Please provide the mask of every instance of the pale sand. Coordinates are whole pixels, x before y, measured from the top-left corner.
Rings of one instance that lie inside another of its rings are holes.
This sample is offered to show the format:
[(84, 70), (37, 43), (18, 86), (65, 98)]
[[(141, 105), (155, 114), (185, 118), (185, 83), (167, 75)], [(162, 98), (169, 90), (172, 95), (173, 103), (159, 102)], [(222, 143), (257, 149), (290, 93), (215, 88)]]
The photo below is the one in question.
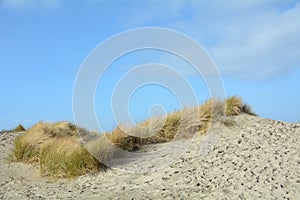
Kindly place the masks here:
[[(8, 163), (5, 159), (8, 155), (13, 145), (13, 140), (17, 135), (9, 133), (0, 135), (0, 199), (181, 199), (300, 199), (300, 125), (259, 118), (245, 115), (230, 118), (235, 122), (234, 127), (226, 128), (214, 128), (205, 136), (199, 138), (193, 142), (186, 153), (177, 157), (174, 163), (162, 169), (146, 173), (129, 173), (125, 171), (111, 170), (93, 175), (89, 174), (70, 181), (62, 180), (52, 184), (45, 178), (40, 178), (37, 168), (20, 163)], [(131, 167), (138, 169), (146, 160), (142, 157), (132, 163), (128, 162), (122, 163), (124, 168)], [(148, 165), (150, 170), (155, 170), (154, 164), (161, 162), (167, 155), (157, 154)], [(154, 151), (167, 144), (145, 146), (141, 151)], [(215, 141), (216, 138), (218, 143), (209, 145), (206, 141)], [(176, 144), (180, 148), (180, 143)]]

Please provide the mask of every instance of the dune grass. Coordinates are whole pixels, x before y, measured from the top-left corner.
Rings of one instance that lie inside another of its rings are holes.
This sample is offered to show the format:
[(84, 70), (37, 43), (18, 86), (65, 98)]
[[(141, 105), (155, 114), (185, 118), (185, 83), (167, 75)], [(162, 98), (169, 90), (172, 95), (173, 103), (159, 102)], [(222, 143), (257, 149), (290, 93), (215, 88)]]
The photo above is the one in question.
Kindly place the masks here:
[[(198, 107), (192, 108), (186, 108), (180, 111), (174, 112), (164, 117), (159, 117), (147, 120), (141, 123), (137, 127), (124, 131), (118, 126), (112, 133), (112, 141), (117, 144), (118, 147), (128, 151), (134, 151), (143, 145), (168, 142), (174, 139), (178, 133), (178, 130), (183, 130), (188, 133), (192, 131), (191, 135), (196, 132), (198, 135), (202, 135), (206, 133), (212, 120), (220, 120), (218, 116), (229, 116), (238, 115), (243, 113), (256, 116), (256, 114), (252, 111), (251, 107), (244, 103), (240, 97), (235, 96), (231, 96), (223, 102), (218, 100), (210, 99), (208, 100)], [(148, 132), (156, 132), (156, 134), (149, 137), (143, 138), (139, 137)], [(225, 119), (222, 123), (227, 126), (232, 126), (232, 123)]]
[(242, 113), (244, 113), (250, 115), (257, 116), (257, 114), (253, 111), (252, 110), (250, 106), (243, 102), (243, 101), (240, 97), (234, 96), (233, 96), (226, 99), (226, 115), (229, 116), (238, 115)]
[(20, 124), (11, 131), (13, 132), (23, 132), (27, 130)]
[(0, 133), (8, 132), (11, 133), (23, 132), (27, 130), (20, 124), (13, 129), (9, 130), (5, 130), (5, 129), (0, 131)]
[(109, 135), (109, 139), (118, 147), (124, 150), (129, 151), (133, 151), (137, 150), (139, 142), (139, 138), (131, 135), (126, 134), (120, 126), (117, 127), (117, 128), (113, 130), (111, 134)]
[[(208, 100), (201, 105), (195, 108), (186, 108), (181, 111), (177, 111), (165, 116), (158, 117), (144, 121), (136, 127), (128, 128), (119, 126), (110, 133), (103, 134), (99, 137), (95, 137), (95, 133), (91, 133), (86, 130), (68, 122), (47, 123), (43, 122), (38, 123), (16, 138), (14, 147), (11, 158), (12, 161), (20, 161), (28, 163), (38, 163), (39, 165), (41, 174), (57, 178), (65, 177), (70, 178), (92, 172), (97, 172), (106, 168), (102, 161), (108, 160), (114, 157), (114, 151), (111, 146), (112, 144), (126, 151), (136, 151), (139, 147), (143, 145), (168, 142), (176, 138), (186, 138), (196, 135), (194, 134), (202, 135), (206, 133), (211, 123), (224, 113), (228, 116), (244, 113), (252, 115), (256, 115), (249, 106), (244, 103), (241, 98), (233, 96), (226, 99), (226, 103), (214, 100)], [(96, 138), (83, 145), (82, 141), (89, 137)], [(79, 138), (78, 130), (81, 133)], [(227, 121), (224, 121), (225, 126)], [(106, 142), (111, 141), (111, 143)]]
[(17, 137), (15, 141), (15, 146), (13, 150), (12, 159), (14, 161), (20, 161), (28, 163), (38, 163), (41, 171), (41, 175), (50, 175), (53, 177), (72, 177), (81, 175), (86, 173), (99, 171), (101, 165), (88, 151), (81, 142), (77, 132), (77, 128), (72, 124), (67, 122), (47, 123), (41, 122), (28, 129), (24, 134)]

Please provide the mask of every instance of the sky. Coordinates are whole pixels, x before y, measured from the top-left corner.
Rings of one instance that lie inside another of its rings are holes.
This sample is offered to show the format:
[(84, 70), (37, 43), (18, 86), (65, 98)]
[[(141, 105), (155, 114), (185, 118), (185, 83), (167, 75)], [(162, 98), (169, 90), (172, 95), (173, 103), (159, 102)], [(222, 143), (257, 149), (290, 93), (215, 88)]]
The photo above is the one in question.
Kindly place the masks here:
[[(84, 61), (95, 47), (114, 35), (133, 29), (147, 27), (158, 27), (171, 29), (191, 37), (204, 48), (219, 70), (223, 81), (226, 96), (237, 95), (243, 98), (259, 116), (289, 122), (300, 122), (300, 116), (300, 19), (300, 1), (289, 0), (241, 1), (236, 0), (220, 1), (178, 0), (106, 0), (0, 0), (0, 122), (0, 129), (10, 129), (20, 123), (27, 128), (40, 121), (59, 121), (63, 120), (74, 121), (72, 99), (77, 74)], [(110, 130), (123, 121), (114, 120), (111, 104), (114, 89), (122, 77), (136, 66), (151, 63), (161, 63), (172, 67), (185, 77), (196, 93), (199, 104), (210, 97), (205, 80), (191, 75), (188, 72), (191, 66), (180, 58), (165, 52), (150, 49), (130, 53), (113, 62), (100, 81), (95, 92), (95, 114), (104, 130)], [(176, 93), (158, 84), (149, 84), (134, 90), (129, 100), (118, 99), (119, 104), (124, 103), (134, 122), (139, 122), (151, 116), (170, 112), (191, 105), (180, 103)], [(148, 78), (158, 76), (157, 70), (152, 74), (144, 69), (144, 76)], [(123, 113), (115, 110), (121, 119)], [(171, 81), (172, 77), (162, 77)], [(89, 129), (95, 129), (95, 127), (85, 127)]]

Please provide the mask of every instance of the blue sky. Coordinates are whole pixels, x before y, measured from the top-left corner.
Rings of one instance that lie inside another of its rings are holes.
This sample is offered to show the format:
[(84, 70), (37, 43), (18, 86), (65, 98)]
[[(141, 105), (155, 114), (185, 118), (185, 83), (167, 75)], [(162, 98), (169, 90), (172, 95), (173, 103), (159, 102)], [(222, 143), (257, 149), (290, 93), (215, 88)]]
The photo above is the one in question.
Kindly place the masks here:
[[(131, 29), (145, 27), (162, 27), (176, 30), (193, 38), (205, 48), (220, 70), (227, 96), (235, 94), (241, 96), (260, 116), (284, 121), (295, 122), (300, 121), (300, 89), (300, 2), (289, 0), (243, 1), (231, 0), (227, 1), (169, 0), (147, 0), (143, 1), (131, 0), (110, 1), (100, 0), (76, 0), (72, 1), (46, 0), (1, 0), (0, 5), (0, 100), (0, 129), (11, 128), (20, 123), (28, 127), (41, 120), (48, 121), (68, 120), (73, 122), (72, 105), (72, 95), (75, 78), (80, 66), (91, 50), (97, 45), (113, 35)], [(110, 95), (114, 85), (121, 76), (130, 68), (139, 64), (154, 62), (165, 63), (171, 65), (185, 65), (182, 61), (160, 52), (145, 51), (130, 54), (113, 63), (96, 92), (96, 109), (98, 120), (103, 122), (105, 131), (115, 126), (110, 109)], [(136, 122), (149, 117), (149, 106), (157, 104), (163, 105), (167, 113), (180, 107), (176, 97), (169, 91), (156, 85), (141, 88), (134, 93), (129, 103), (129, 111)], [(200, 103), (208, 98), (209, 94), (202, 80), (188, 78), (196, 91)]]

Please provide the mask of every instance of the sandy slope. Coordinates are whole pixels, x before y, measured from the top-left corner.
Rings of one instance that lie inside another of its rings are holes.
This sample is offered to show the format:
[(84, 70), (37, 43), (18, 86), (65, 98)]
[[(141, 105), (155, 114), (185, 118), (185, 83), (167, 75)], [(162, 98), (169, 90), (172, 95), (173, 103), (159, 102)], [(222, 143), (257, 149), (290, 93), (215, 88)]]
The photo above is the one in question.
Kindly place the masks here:
[[(155, 164), (162, 162), (168, 155), (158, 154), (151, 159), (152, 164), (145, 165), (145, 158), (141, 157), (132, 163), (127, 162), (118, 167), (129, 168), (136, 168), (148, 166), (154, 172), (138, 173), (129, 173), (125, 171), (111, 170), (94, 175), (86, 175), (71, 181), (60, 181), (53, 184), (44, 178), (40, 178), (35, 167), (18, 163), (8, 164), (5, 160), (13, 143), (14, 134), (6, 134), (0, 135), (0, 199), (106, 199), (119, 197), (119, 199), (177, 199), (181, 198), (186, 199), (280, 199), (300, 199), (300, 125), (286, 123), (244, 115), (231, 118), (235, 123), (234, 127), (228, 128), (222, 128), (218, 127), (211, 130), (208, 135), (195, 140), (184, 154), (177, 157), (173, 164), (156, 171)], [(162, 148), (165, 144), (146, 146), (142, 151), (153, 151)], [(209, 145), (207, 141), (216, 141), (216, 145)], [(180, 148), (180, 143), (176, 143), (174, 147)]]

